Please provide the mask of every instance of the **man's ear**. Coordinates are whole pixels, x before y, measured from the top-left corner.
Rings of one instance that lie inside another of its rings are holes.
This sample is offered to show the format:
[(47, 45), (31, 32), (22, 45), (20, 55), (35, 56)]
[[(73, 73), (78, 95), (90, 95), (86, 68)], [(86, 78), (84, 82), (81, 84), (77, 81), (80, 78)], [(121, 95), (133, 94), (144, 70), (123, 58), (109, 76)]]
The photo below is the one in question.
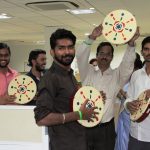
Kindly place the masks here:
[(98, 57), (98, 53), (96, 53), (96, 59)]
[(32, 66), (34, 66), (36, 62), (35, 63), (35, 59), (32, 59), (31, 62), (32, 62)]
[(51, 49), (50, 52), (50, 54), (53, 58), (54, 56), (54, 50)]

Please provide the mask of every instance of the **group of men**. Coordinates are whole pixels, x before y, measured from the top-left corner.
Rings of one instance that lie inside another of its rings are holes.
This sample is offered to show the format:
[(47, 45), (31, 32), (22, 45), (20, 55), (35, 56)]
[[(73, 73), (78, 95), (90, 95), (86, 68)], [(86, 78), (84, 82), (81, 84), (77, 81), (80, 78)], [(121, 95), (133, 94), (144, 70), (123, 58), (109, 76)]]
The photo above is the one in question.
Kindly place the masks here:
[[(20, 74), (15, 70), (9, 67), (10, 59), (11, 55), (11, 51), (9, 46), (5, 43), (0, 43), (0, 104), (2, 105), (11, 104), (15, 104), (15, 102), (14, 102), (16, 97), (13, 95), (8, 95), (8, 93), (7, 89), (10, 82), (13, 79), (18, 75)], [(30, 76), (35, 82), (38, 88), (38, 84), (45, 71), (46, 59), (46, 51), (39, 49), (34, 49), (36, 50), (32, 50), (29, 55), (28, 64), (31, 68), (31, 69), (26, 75)], [(35, 105), (36, 102), (34, 98), (33, 100), (26, 104), (27, 105)]]
[[(124, 105), (129, 112), (132, 112), (138, 109), (139, 103), (137, 99), (140, 92), (147, 89), (147, 97), (150, 97), (150, 93), (148, 89), (150, 89), (150, 37), (145, 38), (142, 43), (141, 53), (144, 58), (145, 64), (143, 68), (133, 73), (132, 78), (131, 75), (133, 71), (136, 54), (135, 53), (135, 41), (139, 36), (139, 30), (138, 28), (132, 39), (127, 43), (127, 47), (121, 63), (118, 68), (114, 69), (110, 67), (114, 54), (114, 49), (110, 42), (103, 42), (98, 45), (96, 55), (98, 66), (98, 70), (88, 63), (92, 43), (100, 36), (102, 35), (102, 25), (98, 25), (82, 44), (77, 48), (75, 53), (76, 36), (72, 32), (65, 29), (58, 29), (50, 36), (50, 44), (51, 48), (50, 52), (53, 58), (53, 62), (50, 68), (43, 76), (38, 84), (38, 93), (36, 97), (35, 118), (37, 125), (42, 126), (48, 126), (48, 130), (50, 139), (50, 149), (53, 150), (113, 150), (115, 145), (115, 140), (116, 136), (114, 124), (114, 104), (119, 91), (129, 80), (131, 77), (128, 93), (128, 98)], [(83, 103), (78, 111), (72, 111), (71, 106), (73, 97), (78, 89), (78, 84), (74, 76), (73, 71), (71, 68), (71, 64), (75, 56), (76, 55), (82, 85), (92, 86), (98, 90), (104, 92), (106, 96), (105, 103), (104, 112), (101, 123), (94, 127), (90, 128), (86, 128), (79, 124), (76, 120), (89, 120), (92, 122), (97, 113), (95, 107), (87, 108), (88, 99)], [(131, 122), (129, 146), (129, 150), (150, 150), (150, 115), (142, 123)], [(16, 75), (8, 66), (10, 56), (10, 52), (7, 48), (5, 54), (0, 46), (0, 76), (4, 72), (8, 72), (12, 74), (11, 77)], [(35, 59), (29, 61), (32, 68), (29, 74), (37, 80), (42, 76), (37, 72), (42, 70), (46, 62), (44, 57), (41, 64), (35, 65), (39, 59), (33, 58)], [(9, 97), (9, 102), (11, 102), (15, 97), (6, 95)]]

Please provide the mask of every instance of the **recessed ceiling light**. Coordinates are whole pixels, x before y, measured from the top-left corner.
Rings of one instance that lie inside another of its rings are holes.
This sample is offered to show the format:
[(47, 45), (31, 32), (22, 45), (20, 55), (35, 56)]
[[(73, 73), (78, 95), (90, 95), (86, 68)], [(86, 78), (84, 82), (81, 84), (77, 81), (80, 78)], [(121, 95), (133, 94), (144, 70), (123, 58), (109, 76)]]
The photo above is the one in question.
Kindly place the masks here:
[(95, 13), (97, 11), (94, 9), (73, 9), (75, 10), (71, 9), (73, 10), (69, 9), (65, 10), (71, 13), (76, 15), (81, 14), (88, 14)]
[(86, 34), (83, 34), (87, 36), (91, 34), (89, 33), (85, 33)]
[(0, 15), (0, 19), (8, 19), (12, 17), (10, 16), (9, 16), (5, 13), (1, 13)]
[(36, 44), (42, 45), (46, 43), (45, 42), (44, 40), (40, 41), (36, 41)]
[(8, 14), (4, 13), (1, 13), (1, 15), (5, 15), (4, 16)]
[(93, 26), (99, 26), (97, 24), (93, 24)]

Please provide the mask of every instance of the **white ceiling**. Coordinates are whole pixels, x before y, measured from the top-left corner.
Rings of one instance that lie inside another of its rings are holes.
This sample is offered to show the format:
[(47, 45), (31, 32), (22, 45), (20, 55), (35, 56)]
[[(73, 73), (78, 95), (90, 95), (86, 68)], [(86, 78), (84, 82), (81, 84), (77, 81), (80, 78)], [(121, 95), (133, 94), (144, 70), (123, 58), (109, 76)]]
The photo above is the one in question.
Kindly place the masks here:
[[(76, 3), (79, 7), (84, 9), (93, 7), (96, 9), (96, 13), (87, 15), (73, 15), (67, 12), (63, 9), (55, 10), (38, 10), (30, 6), (32, 5), (26, 5), (27, 3), (49, 1), (47, 0), (0, 0), (0, 13), (7, 13), (13, 17), (10, 19), (0, 20), (0, 41), (22, 41), (27, 42), (44, 41), (44, 31), (45, 27), (64, 27), (74, 32), (79, 41), (86, 37), (84, 34), (91, 31), (94, 27), (93, 24), (100, 24), (108, 13), (114, 10), (119, 9), (125, 9), (131, 12), (136, 17), (137, 23), (140, 28), (142, 36), (145, 35), (150, 35), (150, 22), (149, 18), (150, 14), (150, 0), (67, 0)], [(68, 5), (70, 3), (63, 2), (64, 5)], [(72, 7), (74, 5), (69, 5)], [(58, 0), (61, 1), (63, 0)]]

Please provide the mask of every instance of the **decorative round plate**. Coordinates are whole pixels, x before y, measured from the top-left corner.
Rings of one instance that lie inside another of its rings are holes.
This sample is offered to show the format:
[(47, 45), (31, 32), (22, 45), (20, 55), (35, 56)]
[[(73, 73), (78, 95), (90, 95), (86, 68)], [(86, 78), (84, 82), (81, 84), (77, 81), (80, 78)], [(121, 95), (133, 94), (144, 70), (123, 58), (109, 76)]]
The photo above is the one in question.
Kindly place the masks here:
[(103, 22), (103, 34), (106, 39), (111, 43), (116, 44), (123, 44), (129, 41), (134, 35), (136, 31), (137, 27), (136, 19), (135, 18), (131, 13), (126, 10), (120, 10), (122, 9), (113, 11), (106, 16)]
[(22, 104), (24, 104), (30, 102), (34, 97), (37, 91), (37, 87), (35, 81), (30, 77), (26, 75), (19, 75), (15, 77), (10, 83), (8, 87), (8, 94), (11, 95), (15, 95), (16, 97), (15, 103)]
[(145, 91), (141, 93), (138, 98), (138, 101), (140, 101), (139, 109), (135, 112), (132, 114), (130, 114), (130, 119), (133, 121), (140, 122), (144, 120), (149, 114), (150, 113), (149, 109), (150, 101), (150, 97), (149, 99), (146, 95), (146, 91)]
[(89, 100), (86, 106), (87, 108), (96, 107), (98, 108), (94, 110), (99, 113), (98, 115), (97, 113), (96, 118), (93, 118), (94, 122), (93, 122), (86, 120), (78, 120), (78, 122), (82, 125), (86, 127), (91, 127), (95, 126), (100, 123), (100, 122), (102, 118), (104, 107), (103, 100), (101, 95), (99, 91), (92, 87), (88, 86), (84, 86), (80, 88), (75, 95), (73, 102), (73, 109), (74, 111), (78, 111), (83, 103), (88, 99)]

